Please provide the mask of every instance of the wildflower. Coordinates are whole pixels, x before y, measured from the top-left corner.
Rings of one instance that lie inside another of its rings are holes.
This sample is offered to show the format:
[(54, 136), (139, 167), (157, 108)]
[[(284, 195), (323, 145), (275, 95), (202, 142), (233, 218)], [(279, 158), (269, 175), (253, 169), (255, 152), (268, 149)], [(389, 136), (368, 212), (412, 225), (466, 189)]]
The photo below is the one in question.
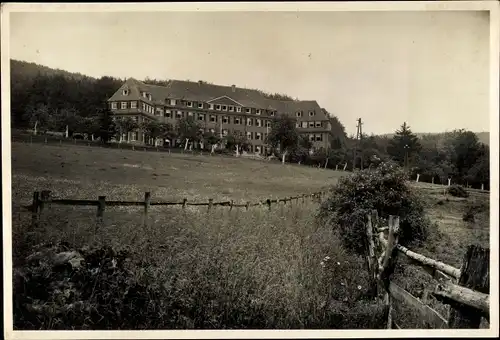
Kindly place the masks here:
[(358, 290), (361, 290), (362, 287), (359, 285), (357, 286)]

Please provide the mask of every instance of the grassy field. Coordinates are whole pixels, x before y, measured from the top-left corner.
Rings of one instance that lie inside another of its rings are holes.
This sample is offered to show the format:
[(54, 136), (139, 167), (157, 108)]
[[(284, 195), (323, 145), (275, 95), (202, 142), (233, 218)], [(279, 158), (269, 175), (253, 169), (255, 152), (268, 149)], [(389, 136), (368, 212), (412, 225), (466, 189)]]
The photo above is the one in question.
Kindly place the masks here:
[[(155, 305), (148, 325), (135, 326), (145, 328), (369, 328), (384, 326), (377, 317), (380, 306), (369, 304), (363, 299), (368, 280), (362, 259), (346, 254), (330, 227), (316, 223), (315, 216), (318, 204), (310, 201), (304, 203), (281, 205), (269, 212), (263, 208), (256, 207), (248, 211), (216, 207), (209, 215), (205, 209), (193, 208), (184, 210), (174, 207), (152, 208), (147, 227), (142, 225), (141, 208), (106, 208), (104, 227), (95, 229), (95, 208), (54, 207), (45, 212), (38, 230), (30, 230), (30, 214), (22, 210), (21, 206), (30, 204), (33, 191), (51, 190), (54, 197), (81, 199), (96, 199), (98, 195), (105, 195), (110, 200), (142, 200), (146, 191), (151, 191), (153, 200), (174, 200), (207, 201), (210, 197), (217, 201), (233, 200), (239, 203), (316, 192), (330, 186), (346, 173), (293, 165), (214, 156), (184, 155), (63, 145), (59, 146), (13, 143), (12, 150), (13, 244), (14, 264), (20, 265), (31, 246), (41, 242), (66, 241), (77, 247), (106, 245), (130, 249), (137, 264), (134, 274), (136, 280), (150, 286), (161, 285), (171, 305)], [(444, 197), (440, 186), (423, 185), (421, 192), (425, 199), (428, 214), (437, 225), (428, 242), (416, 251), (458, 267), (469, 244), (476, 243), (489, 246), (489, 209), (477, 213), (475, 223), (463, 222), (462, 217), (469, 204), (480, 204), (489, 207), (488, 195), (474, 193), (467, 199)], [(405, 265), (399, 267), (395, 280), (418, 297), (421, 293), (421, 285), (428, 281), (417, 267)], [(177, 311), (175, 316), (162, 314), (166, 309)], [(435, 303), (435, 307), (446, 312), (443, 306)]]

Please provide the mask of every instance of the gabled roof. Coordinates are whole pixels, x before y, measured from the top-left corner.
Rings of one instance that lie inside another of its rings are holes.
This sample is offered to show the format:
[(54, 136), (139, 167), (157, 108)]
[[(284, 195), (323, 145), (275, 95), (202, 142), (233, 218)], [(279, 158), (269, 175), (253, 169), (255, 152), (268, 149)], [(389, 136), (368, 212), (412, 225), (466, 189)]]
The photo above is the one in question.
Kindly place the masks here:
[[(277, 100), (268, 98), (260, 92), (256, 90), (235, 87), (210, 84), (203, 82), (196, 82), (177, 80), (169, 80), (165, 86), (146, 84), (133, 78), (129, 78), (113, 95), (108, 101), (132, 100), (143, 100), (152, 104), (163, 105), (168, 104), (164, 101), (167, 99), (185, 100), (197, 102), (208, 102), (218, 98), (226, 97), (246, 107), (271, 110), (275, 110), (279, 113), (287, 113), (295, 116), (295, 112), (299, 111), (303, 111), (305, 116), (308, 111), (315, 111), (315, 119), (324, 120), (329, 119), (315, 100), (304, 101), (286, 100)], [(142, 90), (151, 94), (152, 102), (141, 96)], [(124, 88), (128, 88), (130, 93), (126, 96), (121, 93)]]

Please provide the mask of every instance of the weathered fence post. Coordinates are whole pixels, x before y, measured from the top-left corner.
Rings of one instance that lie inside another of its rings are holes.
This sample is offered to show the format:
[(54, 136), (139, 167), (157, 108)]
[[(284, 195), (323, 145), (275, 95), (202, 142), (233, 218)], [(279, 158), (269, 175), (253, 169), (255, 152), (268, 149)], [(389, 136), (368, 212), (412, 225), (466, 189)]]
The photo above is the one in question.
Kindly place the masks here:
[(40, 202), (39, 197), (40, 197), (40, 193), (37, 191), (36, 190), (33, 194), (32, 211), (32, 227), (35, 227), (37, 224), (38, 218), (38, 214)]
[(420, 174), (417, 174), (416, 182), (418, 183), (419, 181)]
[(344, 166), (343, 171), (345, 171), (347, 167), (347, 161)]
[(267, 199), (266, 202), (268, 206), (268, 210), (271, 211), (271, 199)]
[(338, 169), (338, 165), (337, 163), (335, 170), (337, 171)]
[(213, 200), (211, 197), (209, 200), (208, 206), (208, 210), (209, 212), (212, 208), (213, 204)]
[(105, 203), (105, 197), (107, 196), (99, 196), (98, 198), (98, 202), (97, 217), (98, 223), (102, 223), (104, 219)]
[(432, 178), (432, 184), (434, 184), (434, 175)]
[(448, 178), (448, 186), (452, 185), (451, 184), (451, 178)]
[[(461, 270), (461, 274), (458, 283), (461, 286), (472, 289), (485, 294), (489, 294), (490, 289), (489, 284), (490, 277), (489, 272), (490, 254), (490, 250), (476, 245), (469, 246), (464, 258)], [(480, 327), (482, 314), (472, 307), (466, 306), (452, 306), (448, 322), (450, 328), (457, 329), (476, 329)]]
[(481, 183), (481, 190), (484, 190), (484, 183)]
[(187, 199), (185, 198), (183, 199), (182, 208), (185, 209), (187, 201)]
[(370, 293), (373, 298), (377, 295), (377, 269), (375, 253), (375, 248), (373, 236), (372, 216), (369, 213), (367, 216), (366, 230), (367, 244), (367, 249), (368, 253), (366, 257), (368, 268), (370, 275)]
[(144, 205), (144, 220), (143, 222), (144, 226), (147, 226), (148, 218), (148, 211), (150, 206), (151, 198), (151, 193), (149, 192), (145, 192)]
[(50, 200), (50, 193), (52, 193), (48, 190), (45, 190), (41, 191), (39, 203), (38, 219), (40, 218), (44, 209), (45, 205), (46, 202)]
[(231, 200), (230, 203), (230, 209), (228, 210), (232, 211), (233, 207), (233, 200)]
[(246, 211), (248, 211), (250, 203), (248, 202), (246, 202), (245, 208), (246, 206)]

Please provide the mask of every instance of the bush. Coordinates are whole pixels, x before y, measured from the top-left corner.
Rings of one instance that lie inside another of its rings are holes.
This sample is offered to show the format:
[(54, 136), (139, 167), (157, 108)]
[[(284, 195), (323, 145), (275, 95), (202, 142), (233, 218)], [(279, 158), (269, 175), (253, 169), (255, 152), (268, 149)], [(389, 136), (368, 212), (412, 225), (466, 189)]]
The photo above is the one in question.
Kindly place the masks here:
[(467, 198), (469, 195), (465, 188), (462, 186), (455, 184), (448, 187), (447, 192), (451, 195), (455, 197)]
[(378, 211), (379, 216), (383, 221), (387, 219), (389, 215), (396, 215), (400, 217), (400, 231), (399, 242), (404, 245), (418, 245), (427, 238), (430, 223), (429, 219), (425, 216), (422, 202), (408, 184), (406, 176), (403, 170), (393, 163), (383, 163), (374, 170), (368, 170), (359, 171), (347, 177), (340, 179), (338, 183), (332, 187), (330, 197), (325, 200), (321, 206), (318, 217), (331, 225), (338, 233), (345, 247), (361, 255), (366, 254), (366, 216), (374, 209)]
[(472, 203), (467, 206), (465, 211), (463, 215), (463, 221), (468, 222), (475, 222), (475, 216), (478, 214), (488, 211), (488, 207), (483, 203)]

